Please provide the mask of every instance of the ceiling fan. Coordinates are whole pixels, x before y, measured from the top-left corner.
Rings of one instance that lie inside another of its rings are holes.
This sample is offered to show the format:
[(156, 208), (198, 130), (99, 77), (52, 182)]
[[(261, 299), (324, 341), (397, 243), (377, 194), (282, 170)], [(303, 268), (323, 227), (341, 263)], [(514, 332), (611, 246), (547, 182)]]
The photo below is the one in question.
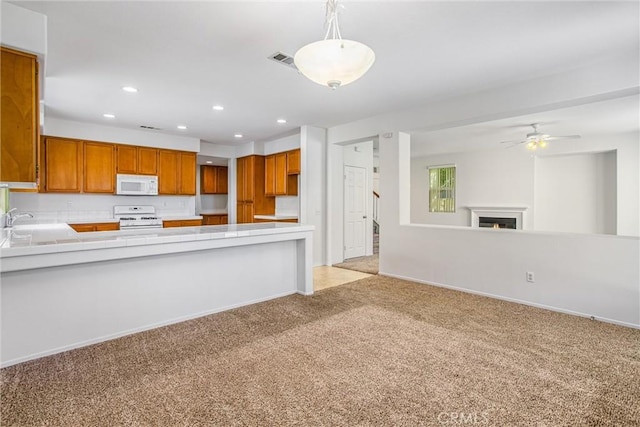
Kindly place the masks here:
[(538, 148), (542, 148), (546, 147), (548, 142), (553, 140), (564, 139), (573, 139), (580, 138), (580, 135), (576, 135), (554, 136), (544, 133), (539, 130), (539, 123), (534, 123), (530, 125), (533, 128), (533, 132), (527, 133), (526, 138), (527, 139), (519, 140), (504, 141), (500, 143), (507, 144), (514, 144), (511, 146), (515, 146), (521, 144), (526, 143), (526, 147), (530, 150), (535, 150)]

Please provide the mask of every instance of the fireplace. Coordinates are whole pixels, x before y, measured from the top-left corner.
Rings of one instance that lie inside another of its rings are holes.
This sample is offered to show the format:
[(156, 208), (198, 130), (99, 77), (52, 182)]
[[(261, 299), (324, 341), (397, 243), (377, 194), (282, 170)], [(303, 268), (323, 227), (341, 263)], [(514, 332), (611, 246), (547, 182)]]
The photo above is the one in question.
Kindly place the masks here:
[(517, 218), (488, 217), (484, 216), (479, 216), (479, 227), (484, 228), (489, 228), (512, 229), (517, 229)]
[(471, 216), (470, 223), (471, 227), (482, 228), (517, 229), (527, 229), (525, 222), (526, 218), (525, 213), (528, 207), (504, 206), (489, 206), (477, 207), (466, 207), (470, 210)]

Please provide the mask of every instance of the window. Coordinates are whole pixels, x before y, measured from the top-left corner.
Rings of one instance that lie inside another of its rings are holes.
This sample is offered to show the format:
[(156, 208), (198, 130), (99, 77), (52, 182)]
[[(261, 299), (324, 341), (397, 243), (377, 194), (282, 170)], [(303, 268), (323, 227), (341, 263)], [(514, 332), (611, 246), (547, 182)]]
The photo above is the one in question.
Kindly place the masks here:
[(429, 212), (455, 212), (455, 186), (456, 166), (438, 166), (428, 168), (429, 174)]

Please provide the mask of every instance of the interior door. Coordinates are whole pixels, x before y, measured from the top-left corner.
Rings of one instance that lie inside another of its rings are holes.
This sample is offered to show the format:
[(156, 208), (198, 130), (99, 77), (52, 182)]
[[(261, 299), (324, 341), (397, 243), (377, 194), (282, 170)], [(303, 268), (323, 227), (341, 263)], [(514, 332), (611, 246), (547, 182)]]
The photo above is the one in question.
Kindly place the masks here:
[(366, 227), (367, 219), (366, 208), (366, 169), (361, 167), (350, 166), (344, 165), (344, 259), (365, 256)]

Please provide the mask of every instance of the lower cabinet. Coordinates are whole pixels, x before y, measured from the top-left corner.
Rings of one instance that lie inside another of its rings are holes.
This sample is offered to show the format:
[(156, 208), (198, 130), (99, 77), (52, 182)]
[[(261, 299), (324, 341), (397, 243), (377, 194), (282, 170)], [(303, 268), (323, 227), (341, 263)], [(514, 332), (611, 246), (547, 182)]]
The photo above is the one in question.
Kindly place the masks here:
[(203, 225), (223, 225), (228, 224), (228, 215), (224, 214), (218, 214), (214, 215), (202, 215), (203, 217)]
[(82, 223), (80, 224), (70, 224), (68, 225), (77, 232), (85, 232), (106, 231), (115, 231), (119, 230), (119, 223)]
[(178, 227), (203, 226), (202, 222), (203, 223), (202, 219), (194, 219), (190, 220), (163, 220), (163, 228)]
[(237, 202), (237, 224), (244, 223), (253, 223), (254, 219), (255, 211), (253, 202)]

